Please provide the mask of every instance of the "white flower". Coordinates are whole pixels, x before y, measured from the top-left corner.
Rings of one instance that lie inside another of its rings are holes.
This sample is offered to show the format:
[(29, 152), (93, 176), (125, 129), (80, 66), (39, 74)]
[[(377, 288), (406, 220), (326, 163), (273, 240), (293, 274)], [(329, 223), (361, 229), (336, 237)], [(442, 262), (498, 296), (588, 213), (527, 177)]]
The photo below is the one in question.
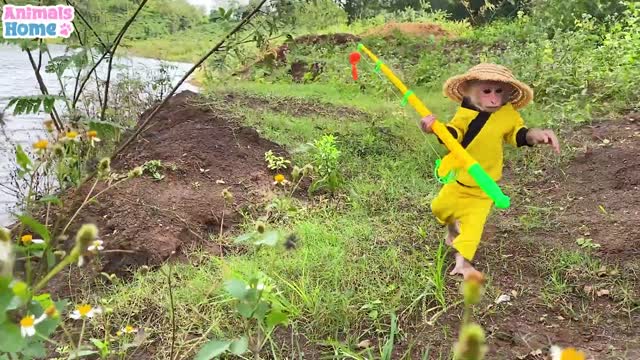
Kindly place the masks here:
[(37, 320), (34, 315), (30, 315), (26, 316), (20, 320), (21, 333), (22, 337), (29, 337), (34, 336), (36, 332), (35, 325), (46, 319), (47, 315), (43, 313)]
[(135, 333), (139, 330), (138, 329), (131, 326), (132, 325), (127, 325), (119, 330), (116, 335), (119, 336), (120, 336), (123, 334), (130, 334)]
[(94, 308), (91, 305), (85, 304), (77, 307), (70, 315), (71, 318), (77, 320), (87, 318), (91, 318), (98, 314), (102, 313), (102, 309), (99, 307)]
[(103, 241), (101, 240), (94, 240), (91, 246), (88, 247), (88, 251), (92, 252), (96, 253), (95, 252), (101, 251), (105, 248), (101, 245), (103, 245)]
[(24, 234), (21, 238), (21, 242), (26, 246), (30, 245), (31, 244), (43, 244), (46, 242), (42, 239), (33, 239), (33, 236), (29, 234), (25, 235)]

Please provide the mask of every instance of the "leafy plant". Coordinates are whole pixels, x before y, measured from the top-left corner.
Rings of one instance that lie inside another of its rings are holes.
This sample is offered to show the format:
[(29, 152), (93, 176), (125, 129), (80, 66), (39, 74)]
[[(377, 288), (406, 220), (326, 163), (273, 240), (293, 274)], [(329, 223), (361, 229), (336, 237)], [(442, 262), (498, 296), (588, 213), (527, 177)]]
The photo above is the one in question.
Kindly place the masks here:
[(258, 221), (255, 225), (253, 230), (242, 235), (236, 238), (235, 243), (250, 243), (255, 246), (263, 246), (274, 247), (283, 241), (284, 235), (280, 230), (274, 229), (267, 230), (264, 222)]
[(163, 163), (159, 160), (150, 160), (146, 162), (145, 162), (142, 167), (144, 171), (145, 171), (151, 175), (154, 180), (159, 181), (163, 179), (164, 179), (165, 175), (161, 173), (161, 170), (165, 168), (164, 167)]
[(594, 243), (592, 239), (588, 238), (586, 239), (582, 237), (576, 240), (576, 244), (583, 248), (585, 248), (596, 249), (601, 247), (601, 245), (597, 243)]
[(339, 170), (339, 161), (341, 153), (337, 148), (334, 135), (325, 135), (311, 144), (313, 151), (313, 163), (317, 173), (317, 177), (310, 186), (309, 192), (312, 193), (320, 189), (326, 188), (333, 194), (342, 184), (342, 179)]
[(258, 354), (273, 331), (279, 325), (286, 324), (289, 318), (284, 299), (275, 289), (268, 277), (261, 273), (256, 273), (249, 276), (247, 281), (237, 277), (225, 282), (225, 292), (234, 299), (236, 313), (244, 320), (244, 330), (248, 334), (235, 340), (213, 340), (204, 345), (199, 352), (195, 359), (210, 359), (228, 352), (240, 356), (250, 349), (254, 354)]
[(278, 156), (274, 154), (272, 150), (269, 150), (269, 151), (265, 153), (265, 160), (267, 163), (268, 168), (272, 170), (277, 170), (286, 169), (287, 167), (291, 162), (283, 157)]

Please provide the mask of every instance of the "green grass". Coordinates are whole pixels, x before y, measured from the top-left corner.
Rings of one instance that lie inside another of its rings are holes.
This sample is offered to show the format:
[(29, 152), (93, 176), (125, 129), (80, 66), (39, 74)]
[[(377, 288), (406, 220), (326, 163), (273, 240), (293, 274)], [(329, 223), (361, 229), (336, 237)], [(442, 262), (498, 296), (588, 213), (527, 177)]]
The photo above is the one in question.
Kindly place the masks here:
[[(347, 179), (343, 203), (312, 204), (302, 209), (303, 203), (294, 202), (302, 212), (282, 224), (300, 236), (301, 244), (297, 250), (263, 249), (224, 258), (224, 266), (246, 272), (261, 271), (271, 278), (292, 307), (296, 322), (305, 329), (305, 336), (317, 340), (328, 338), (338, 339), (343, 334), (355, 335), (354, 328), (382, 328), (389, 320), (389, 314), (410, 308), (405, 315), (418, 316), (427, 309), (433, 313), (450, 303), (445, 278), (445, 249), (442, 245), (444, 234), (430, 215), (429, 202), (437, 190), (437, 183), (433, 181), (431, 172), (435, 155), (427, 141), (438, 147), (434, 139), (422, 135), (416, 124), (401, 112), (397, 112), (398, 105), (370, 98), (354, 101), (367, 110), (379, 112), (380, 121), (374, 124), (366, 122), (345, 122), (341, 119), (317, 117), (292, 117), (284, 113), (243, 110), (248, 124), (257, 127), (264, 136), (292, 149), (328, 133), (337, 133), (338, 147), (342, 152), (340, 167)], [(237, 324), (234, 314), (223, 312), (221, 283), (224, 279), (220, 261), (195, 254), (202, 257), (199, 266), (178, 265), (175, 271), (176, 300), (181, 326), (202, 334), (213, 325), (212, 334), (233, 333)], [(141, 304), (140, 310), (157, 309), (153, 316), (167, 317), (168, 297), (153, 295), (164, 293), (166, 279), (156, 272), (144, 276), (139, 274), (135, 281), (117, 286), (111, 293), (110, 302), (117, 314), (127, 313), (132, 304)], [(292, 159), (295, 165), (303, 166), (307, 155), (299, 154)], [(346, 104), (346, 99), (329, 96), (323, 100)], [(273, 89), (254, 87), (255, 93), (267, 93)], [(317, 86), (316, 91), (331, 94), (327, 87)], [(197, 324), (186, 325), (194, 316), (197, 312)], [(296, 94), (311, 98), (311, 93)]]

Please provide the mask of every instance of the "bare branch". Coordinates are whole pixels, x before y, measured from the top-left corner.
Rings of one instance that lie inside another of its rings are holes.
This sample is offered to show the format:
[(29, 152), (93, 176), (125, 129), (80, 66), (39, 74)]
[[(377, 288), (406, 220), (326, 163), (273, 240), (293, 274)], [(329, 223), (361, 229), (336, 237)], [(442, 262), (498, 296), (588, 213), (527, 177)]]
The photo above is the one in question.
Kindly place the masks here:
[[(49, 95), (46, 85), (41, 75), (32, 53), (28, 48), (24, 50), (27, 52), (31, 65), (33, 69), (41, 91), (42, 95)], [(54, 106), (51, 114), (50, 115), (52, 118), (55, 126), (58, 131), (62, 131), (63, 125), (58, 114)]]
[[(106, 43), (104, 42), (95, 30), (85, 18), (74, 3), (70, 0), (66, 0), (66, 3), (74, 8), (74, 13), (78, 15), (87, 28), (89, 28), (103, 47), (104, 48), (106, 49), (107, 47)], [(75, 23), (74, 26), (75, 28)]]
[(111, 158), (113, 159), (131, 144), (134, 139), (141, 133), (152, 118), (162, 109), (177, 90), (192, 73), (223, 45), (225, 41), (239, 31), (259, 10), (266, 2), (268, 0), (262, 0), (247, 17), (246, 17), (218, 43), (193, 66), (182, 78), (165, 98), (142, 122), (134, 134), (126, 140), (120, 148), (115, 151)]
[(101, 62), (105, 59), (107, 55), (113, 56), (116, 47), (118, 46), (119, 42), (133, 22), (139, 13), (146, 4), (148, 0), (143, 0), (136, 11), (132, 16), (125, 24), (117, 36), (115, 42), (111, 46), (109, 50), (104, 52), (100, 59), (96, 62), (83, 81), (77, 92), (76, 97), (73, 101), (73, 107), (77, 102), (82, 92), (91, 75), (97, 68)]

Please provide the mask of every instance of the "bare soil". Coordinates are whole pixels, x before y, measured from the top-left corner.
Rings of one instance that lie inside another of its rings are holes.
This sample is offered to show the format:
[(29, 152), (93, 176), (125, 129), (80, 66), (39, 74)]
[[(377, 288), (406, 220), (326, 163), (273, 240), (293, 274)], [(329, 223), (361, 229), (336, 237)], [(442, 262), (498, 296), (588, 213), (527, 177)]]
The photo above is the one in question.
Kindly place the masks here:
[(385, 38), (393, 38), (398, 33), (408, 36), (417, 37), (428, 37), (433, 36), (436, 38), (451, 38), (453, 35), (438, 25), (426, 23), (403, 23), (391, 22), (386, 24), (369, 30), (360, 35), (363, 36), (381, 36)]

